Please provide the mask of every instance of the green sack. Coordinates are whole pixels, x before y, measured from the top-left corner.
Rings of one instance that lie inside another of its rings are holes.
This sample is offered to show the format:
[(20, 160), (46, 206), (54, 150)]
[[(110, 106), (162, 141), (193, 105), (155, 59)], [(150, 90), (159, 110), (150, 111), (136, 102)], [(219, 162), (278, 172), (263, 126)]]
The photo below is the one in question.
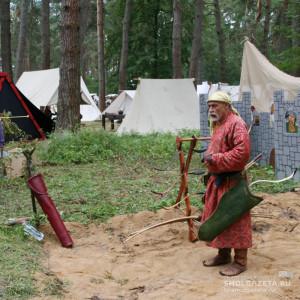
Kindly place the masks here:
[(245, 179), (240, 179), (236, 185), (223, 195), (216, 209), (212, 215), (200, 226), (198, 233), (198, 239), (205, 241), (211, 241), (231, 225), (233, 224), (252, 208), (260, 203), (263, 199), (263, 198), (253, 195), (250, 191), (247, 183)]

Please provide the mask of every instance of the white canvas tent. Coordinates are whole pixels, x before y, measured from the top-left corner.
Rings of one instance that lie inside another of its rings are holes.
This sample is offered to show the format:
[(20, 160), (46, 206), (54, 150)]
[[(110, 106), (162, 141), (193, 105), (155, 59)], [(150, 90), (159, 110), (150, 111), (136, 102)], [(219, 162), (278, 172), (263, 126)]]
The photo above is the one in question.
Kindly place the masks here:
[(202, 85), (197, 85), (197, 92), (198, 96), (201, 94), (206, 94), (210, 95), (214, 92), (219, 91), (217, 90), (223, 91), (229, 94), (233, 102), (234, 101), (238, 101), (239, 99), (240, 86), (232, 86), (224, 83), (210, 84), (206, 81), (201, 84)]
[(258, 50), (254, 45), (247, 40), (244, 44), (240, 85), (241, 96), (242, 92), (251, 92), (252, 98), (252, 103), (258, 112), (270, 112), (273, 101), (273, 95), (275, 90), (283, 90), (285, 94), (284, 100), (294, 101), (300, 90), (300, 78), (291, 76), (281, 71), (269, 62), (267, 58), (262, 54)]
[(102, 115), (99, 109), (96, 105), (92, 104), (86, 104), (84, 105), (80, 105), (80, 113), (82, 117), (81, 120), (82, 122), (89, 121), (93, 121), (100, 120)]
[(144, 134), (155, 132), (176, 132), (182, 129), (199, 129), (200, 125), (200, 119), (199, 104), (195, 87), (192, 79), (140, 79), (130, 110), (118, 129), (118, 133), (129, 133), (134, 132)]
[(206, 81), (204, 82), (202, 82), (202, 84), (197, 85), (197, 95), (199, 96), (201, 94), (208, 94), (211, 86), (211, 84), (210, 84)]
[[(17, 82), (16, 85), (25, 96), (38, 108), (42, 107), (49, 106), (57, 105), (58, 97), (59, 75), (59, 68), (52, 69), (36, 71), (23, 72), (23, 73)], [(87, 111), (93, 111), (93, 115), (97, 115), (96, 119), (100, 119), (101, 113), (95, 103), (91, 97), (87, 87), (81, 76), (80, 80), (81, 90), (81, 94), (82, 102), (86, 104), (90, 108), (85, 108), (80, 112), (84, 116)], [(91, 117), (85, 116), (89, 119)]]
[(92, 105), (84, 104), (86, 105), (80, 105), (80, 113), (82, 117), (81, 120), (81, 122), (87, 122), (99, 120), (101, 118), (101, 114), (98, 108)]
[(124, 115), (126, 115), (130, 109), (134, 96), (136, 91), (134, 90), (123, 90), (112, 103), (107, 107), (103, 113), (118, 114), (120, 110), (121, 111), (122, 111)]
[(212, 85), (209, 91), (209, 95), (210, 95), (215, 92), (219, 90), (225, 92), (231, 97), (232, 101), (239, 101), (239, 97), (240, 87), (239, 85), (235, 86), (222, 83), (217, 83), (219, 84), (212, 84)]

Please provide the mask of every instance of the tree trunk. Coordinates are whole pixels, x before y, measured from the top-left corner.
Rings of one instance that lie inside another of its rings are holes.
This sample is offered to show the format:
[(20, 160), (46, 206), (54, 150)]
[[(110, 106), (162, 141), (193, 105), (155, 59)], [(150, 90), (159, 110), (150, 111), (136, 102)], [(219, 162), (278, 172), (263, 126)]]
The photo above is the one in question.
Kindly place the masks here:
[[(261, 16), (261, 0), (253, 1), (246, 1), (245, 6), (244, 19), (245, 17), (245, 36), (248, 37), (250, 42), (255, 43), (256, 43), (257, 27), (258, 24)], [(255, 11), (256, 8), (256, 17), (254, 21), (250, 16), (252, 11)], [(239, 22), (235, 23), (238, 27), (240, 26)]]
[[(292, 35), (292, 47), (300, 47), (300, 5), (295, 3), (293, 3), (294, 7), (295, 15), (294, 14), (291, 24), (292, 22), (292, 30), (293, 28)], [(298, 66), (294, 72), (293, 76), (300, 77), (300, 65), (298, 62), (297, 66)], [(299, 58), (298, 56), (298, 60), (299, 62)]]
[(35, 20), (40, 16), (35, 12), (37, 12), (36, 7), (36, 3), (34, 0), (30, 0), (29, 9), (28, 22), (27, 26), (26, 45), (25, 57), (24, 60), (25, 60), (24, 69), (29, 71), (37, 68), (34, 67), (34, 63), (36, 60), (36, 53), (34, 53), (34, 44), (36, 43), (36, 39), (34, 35), (35, 27)]
[(104, 111), (105, 107), (105, 74), (104, 53), (104, 5), (103, 0), (97, 0), (97, 31), (98, 53), (98, 63), (99, 85), (99, 108), (101, 112)]
[(202, 47), (203, 49), (202, 43), (203, 21), (203, 16), (204, 4), (203, 0), (196, 0), (196, 6), (195, 13), (194, 26), (193, 37), (191, 53), (190, 61), (189, 76), (191, 78), (196, 78), (194, 79), (200, 83), (201, 83), (202, 76), (201, 75), (202, 71), (201, 68), (201, 64), (199, 64), (199, 62), (202, 58)]
[(80, 65), (81, 75), (85, 80), (86, 76), (85, 68), (87, 57), (88, 50), (86, 43), (86, 38), (90, 17), (90, 9), (91, 1), (89, 0), (80, 0)]
[(10, 1), (8, 0), (1, 0), (1, 7), (1, 12), (0, 16), (1, 20), (1, 48), (2, 66), (2, 70), (3, 72), (7, 72), (10, 76), (12, 78), (12, 70), (11, 49), (11, 37), (10, 22), (11, 24), (10, 17)]
[(42, 69), (49, 69), (50, 67), (50, 30), (49, 15), (50, 11), (49, 4), (49, 0), (42, 0), (41, 22), (42, 34), (41, 39), (42, 37)]
[(266, 0), (265, 13), (264, 27), (262, 44), (261, 46), (262, 54), (264, 54), (267, 58), (268, 56), (268, 47), (269, 41), (268, 43), (269, 37), (268, 39), (270, 27), (270, 16), (271, 0)]
[(126, 0), (125, 13), (124, 12), (123, 24), (122, 45), (121, 55), (119, 73), (119, 91), (124, 90), (125, 90), (126, 86), (126, 76), (128, 57), (128, 47), (129, 43), (128, 40), (130, 24), (131, 7), (131, 0)]
[[(294, 2), (295, 11), (295, 15), (294, 15), (291, 23), (293, 31), (292, 34), (292, 47), (300, 47), (300, 5), (295, 3)], [(299, 74), (298, 75), (299, 77)]]
[(154, 56), (153, 69), (152, 74), (153, 78), (158, 78), (159, 74), (159, 22), (160, 4), (160, 0), (156, 0), (155, 2), (154, 13), (154, 24), (153, 29), (154, 49)]
[(20, 25), (18, 41), (17, 53), (16, 62), (16, 79), (18, 79), (21, 75), (25, 69), (25, 65), (26, 61), (27, 53), (26, 54), (27, 49), (26, 40), (27, 42), (28, 21), (28, 13), (30, 0), (22, 0), (21, 3), (21, 10)]
[(272, 43), (275, 45), (276, 51), (281, 52), (285, 50), (289, 45), (290, 40), (287, 36), (287, 32), (286, 27), (289, 27), (289, 19), (287, 16), (288, 12), (289, 0), (284, 0), (282, 4), (279, 8), (277, 17), (275, 23), (276, 28), (278, 28), (278, 29), (277, 33), (275, 33), (272, 39)]
[(79, 27), (80, 17), (79, 0), (62, 0), (61, 5), (61, 54), (60, 75), (58, 97), (58, 115), (56, 127), (59, 130), (69, 129), (73, 131), (78, 130), (80, 123), (80, 54)]
[(218, 38), (219, 50), (219, 55), (220, 75), (220, 80), (221, 82), (225, 82), (227, 81), (226, 70), (226, 64), (225, 45), (225, 41), (224, 34), (221, 23), (221, 15), (219, 3), (219, 0), (214, 0), (214, 12), (216, 23), (216, 30)]
[(172, 47), (172, 51), (173, 73), (173, 78), (182, 78), (182, 74), (181, 53), (181, 32), (182, 28), (181, 19), (181, 11), (180, 0), (173, 0), (173, 23), (172, 40), (173, 44)]

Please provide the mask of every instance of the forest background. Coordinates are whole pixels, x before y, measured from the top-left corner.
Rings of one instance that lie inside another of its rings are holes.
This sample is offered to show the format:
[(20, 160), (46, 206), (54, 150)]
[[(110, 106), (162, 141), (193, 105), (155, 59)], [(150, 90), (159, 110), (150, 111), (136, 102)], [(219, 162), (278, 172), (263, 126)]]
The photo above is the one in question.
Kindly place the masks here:
[(99, 109), (103, 110), (104, 94), (116, 93), (124, 89), (135, 89), (139, 78), (195, 78), (198, 84), (203, 81), (224, 82), (234, 85), (239, 84), (243, 43), (246, 35), (272, 63), (283, 71), (291, 75), (300, 76), (300, 0), (179, 0), (62, 0), (1, 0), (1, 46), (2, 70), (11, 74), (15, 82), (24, 71), (61, 67), (68, 70), (67, 63), (62, 64), (64, 41), (63, 28), (69, 27), (63, 10), (69, 7), (78, 8), (79, 18), (70, 16), (79, 32), (79, 49), (80, 71), (91, 92), (99, 94), (102, 101)]
[[(266, 55), (273, 64), (288, 74), (300, 77), (300, 0), (206, 0), (61, 0), (0, 0), (1, 38), (0, 42), (2, 71), (9, 72), (15, 83), (23, 71), (59, 68), (63, 74), (70, 73), (76, 68), (74, 79), (78, 80), (76, 88), (63, 78), (60, 83), (60, 90), (69, 88), (66, 94), (59, 92), (58, 121), (62, 122), (55, 128), (73, 127), (79, 120), (79, 75), (83, 76), (91, 92), (99, 94), (117, 93), (123, 89), (135, 89), (139, 77), (150, 78), (171, 78), (194, 77), (197, 83), (205, 81), (239, 84), (243, 42), (246, 35)], [(162, 176), (160, 171), (153, 171), (153, 164), (178, 170), (174, 160), (174, 137), (157, 135), (140, 138), (139, 136), (121, 137), (106, 132), (82, 131), (75, 135), (52, 135), (50, 147), (36, 169), (46, 177), (49, 192), (64, 215), (65, 221), (88, 223), (106, 220), (113, 215), (134, 213), (146, 209), (155, 210), (172, 204), (177, 191), (161, 201), (153, 197), (151, 191), (153, 187), (159, 191), (174, 184), (175, 173), (169, 172)], [(0, 257), (0, 295), (7, 299), (26, 299), (36, 293), (37, 285), (34, 276), (37, 269), (41, 271), (41, 246), (25, 237), (21, 227), (7, 228), (3, 223), (10, 217), (31, 215), (31, 200), (24, 178), (0, 181), (0, 197), (1, 201), (0, 251), (5, 254)], [(41, 299), (45, 299), (45, 294), (57, 295), (68, 288), (68, 282), (64, 282), (47, 269), (43, 272), (48, 278), (43, 288)], [(269, 167), (262, 176), (255, 167), (250, 179), (272, 177), (275, 173)], [(278, 216), (281, 220), (295, 212), (288, 207)], [(280, 192), (291, 190), (291, 186), (285, 184), (274, 186)], [(190, 181), (192, 191), (198, 191), (198, 177)], [(200, 204), (198, 195), (191, 204)], [(268, 187), (267, 192), (275, 192), (274, 188)], [(285, 257), (293, 257), (287, 251)], [(288, 260), (288, 267), (294, 263)], [(68, 32), (72, 28), (72, 35)]]

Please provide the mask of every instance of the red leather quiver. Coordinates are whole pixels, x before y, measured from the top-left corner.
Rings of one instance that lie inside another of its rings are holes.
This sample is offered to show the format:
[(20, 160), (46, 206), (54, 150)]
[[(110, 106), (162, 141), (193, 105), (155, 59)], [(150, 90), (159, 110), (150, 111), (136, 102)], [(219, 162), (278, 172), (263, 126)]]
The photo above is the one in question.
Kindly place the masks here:
[(52, 227), (60, 241), (63, 247), (69, 248), (73, 246), (73, 242), (71, 237), (68, 232), (62, 220), (58, 211), (57, 210), (53, 201), (49, 195), (42, 175), (38, 174), (33, 176), (28, 179), (28, 185), (34, 194), (40, 205), (43, 211), (46, 215)]

